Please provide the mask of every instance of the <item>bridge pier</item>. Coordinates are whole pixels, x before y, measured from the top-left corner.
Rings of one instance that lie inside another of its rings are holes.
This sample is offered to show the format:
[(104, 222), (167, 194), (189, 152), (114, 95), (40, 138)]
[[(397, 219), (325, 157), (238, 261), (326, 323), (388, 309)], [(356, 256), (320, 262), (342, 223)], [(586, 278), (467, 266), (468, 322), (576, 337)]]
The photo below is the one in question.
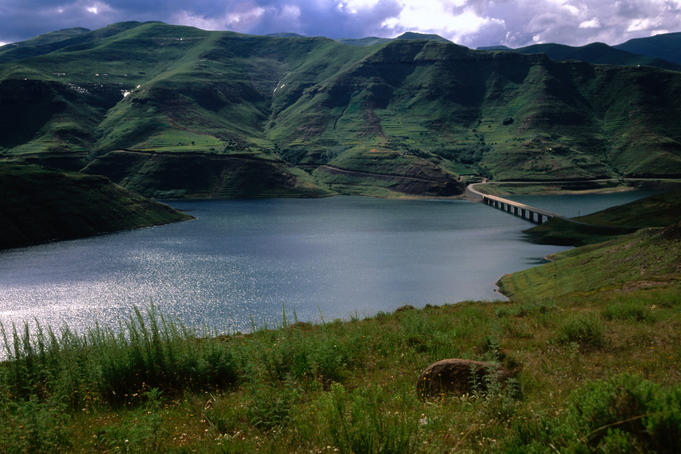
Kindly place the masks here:
[(474, 185), (470, 185), (468, 190), (477, 195), (481, 198), (483, 203), (489, 206), (521, 218), (535, 224), (540, 225), (548, 221), (554, 217), (560, 217), (559, 215), (542, 209), (532, 207), (521, 203), (495, 196), (480, 193), (471, 187)]

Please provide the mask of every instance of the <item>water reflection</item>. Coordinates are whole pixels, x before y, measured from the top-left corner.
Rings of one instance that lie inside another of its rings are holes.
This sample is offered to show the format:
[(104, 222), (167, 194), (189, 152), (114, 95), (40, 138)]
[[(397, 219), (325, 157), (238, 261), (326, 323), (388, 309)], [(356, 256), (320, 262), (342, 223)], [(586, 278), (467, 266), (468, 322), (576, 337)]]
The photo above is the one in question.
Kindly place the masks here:
[(341, 197), (311, 200), (207, 201), (173, 203), (198, 218), (194, 221), (91, 238), (0, 252), (0, 320), (5, 324), (36, 319), (43, 325), (58, 326), (64, 322), (81, 332), (97, 323), (116, 327), (118, 318), (129, 314), (133, 305), (144, 305), (152, 300), (164, 314), (177, 318), (189, 325), (214, 327), (223, 332), (249, 329), (251, 316), (260, 324), (276, 324), (281, 318), (282, 304), (302, 320), (334, 319), (356, 313), (361, 316), (392, 310), (404, 304), (419, 306), (473, 299), (500, 299), (493, 284), (502, 275), (543, 262), (545, 256), (564, 248), (530, 244), (523, 240), (521, 232), (530, 226), (527, 222), (486, 206), (461, 201), (391, 200)]

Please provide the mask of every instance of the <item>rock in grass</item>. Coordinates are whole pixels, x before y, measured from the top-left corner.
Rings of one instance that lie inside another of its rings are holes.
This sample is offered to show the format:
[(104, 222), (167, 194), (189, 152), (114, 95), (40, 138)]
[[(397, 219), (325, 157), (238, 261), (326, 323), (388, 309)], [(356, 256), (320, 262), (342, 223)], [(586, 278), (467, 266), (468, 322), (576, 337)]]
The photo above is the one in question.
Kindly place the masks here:
[(502, 384), (511, 377), (511, 373), (498, 364), (464, 359), (445, 359), (432, 364), (419, 375), (416, 387), (417, 394), (422, 399), (447, 395), (461, 395), (478, 391), (485, 391), (490, 383), (495, 381)]

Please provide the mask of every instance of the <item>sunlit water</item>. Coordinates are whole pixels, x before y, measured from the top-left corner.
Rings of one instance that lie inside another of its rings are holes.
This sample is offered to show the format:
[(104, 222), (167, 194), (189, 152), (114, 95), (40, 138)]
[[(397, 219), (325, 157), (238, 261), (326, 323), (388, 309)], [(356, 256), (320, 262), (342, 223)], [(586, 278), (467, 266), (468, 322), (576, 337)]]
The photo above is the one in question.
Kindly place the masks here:
[[(0, 321), (6, 325), (34, 320), (56, 328), (65, 323), (80, 333), (95, 325), (116, 326), (119, 319), (128, 315), (134, 305), (145, 306), (152, 300), (163, 314), (179, 319), (186, 325), (212, 328), (221, 332), (248, 331), (252, 319), (258, 326), (279, 324), (284, 306), (289, 318), (295, 313), (299, 320), (316, 321), (370, 315), (405, 305), (445, 304), (470, 299), (501, 299), (493, 284), (503, 275), (540, 263), (545, 256), (564, 248), (531, 244), (523, 240), (522, 231), (532, 224), (486, 206), (462, 201), (388, 200), (348, 197), (320, 199), (283, 199), (244, 201), (171, 202), (198, 219), (189, 222), (0, 252)], [(641, 196), (635, 192), (597, 197), (597, 203), (584, 203), (584, 196), (542, 197), (537, 205), (571, 214), (593, 211)]]

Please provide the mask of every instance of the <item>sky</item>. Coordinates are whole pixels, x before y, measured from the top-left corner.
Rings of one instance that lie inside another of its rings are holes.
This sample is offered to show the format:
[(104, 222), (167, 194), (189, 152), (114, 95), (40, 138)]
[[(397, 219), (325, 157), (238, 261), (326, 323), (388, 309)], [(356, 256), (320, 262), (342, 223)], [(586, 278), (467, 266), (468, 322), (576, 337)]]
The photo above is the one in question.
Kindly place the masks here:
[(188, 25), (210, 30), (227, 30), (255, 34), (291, 32), (309, 36), (326, 36), (331, 38), (394, 37), (408, 31), (438, 34), (452, 41), (472, 48), (493, 45), (519, 47), (536, 43), (555, 42), (572, 45), (581, 45), (598, 41), (613, 45), (634, 38), (669, 32), (681, 31), (681, 0), (340, 0), (0, 0), (0, 44), (24, 40), (42, 33), (72, 27), (99, 28), (115, 22), (159, 20), (171, 24)]

